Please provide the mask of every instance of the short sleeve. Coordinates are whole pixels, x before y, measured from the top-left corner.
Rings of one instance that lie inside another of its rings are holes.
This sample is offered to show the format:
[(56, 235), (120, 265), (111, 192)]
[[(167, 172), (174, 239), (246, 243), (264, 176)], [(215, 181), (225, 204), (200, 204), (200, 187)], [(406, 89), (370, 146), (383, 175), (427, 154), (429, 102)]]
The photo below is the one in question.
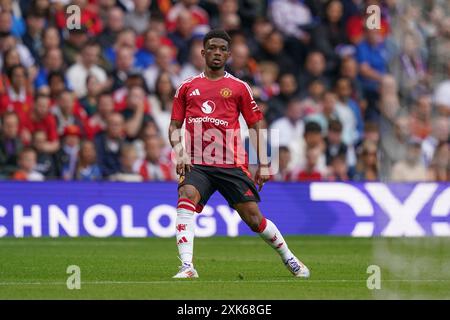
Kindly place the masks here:
[(185, 97), (186, 89), (186, 85), (182, 83), (176, 91), (174, 96), (172, 112), (171, 116), (171, 120), (175, 120), (178, 121), (183, 122), (185, 118), (186, 106), (186, 101)]
[(262, 119), (262, 114), (257, 104), (254, 100), (250, 87), (247, 84), (243, 84), (241, 91), (242, 92), (239, 107), (240, 105), (240, 110), (248, 126), (250, 127), (260, 120)]

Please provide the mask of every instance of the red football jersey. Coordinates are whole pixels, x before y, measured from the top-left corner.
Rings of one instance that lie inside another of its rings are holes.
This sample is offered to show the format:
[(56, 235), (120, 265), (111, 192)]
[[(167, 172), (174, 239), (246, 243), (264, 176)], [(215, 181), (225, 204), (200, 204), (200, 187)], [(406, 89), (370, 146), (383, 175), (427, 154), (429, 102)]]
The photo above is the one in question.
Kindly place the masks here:
[(225, 72), (225, 76), (217, 80), (211, 80), (205, 77), (204, 73), (188, 79), (182, 83), (175, 93), (171, 119), (185, 123), (186, 130), (185, 134), (186, 150), (191, 158), (192, 164), (210, 165), (221, 167), (240, 167), (247, 168), (247, 155), (241, 140), (239, 118), (241, 113), (249, 127), (262, 119), (262, 114), (253, 98), (250, 87), (244, 82)]

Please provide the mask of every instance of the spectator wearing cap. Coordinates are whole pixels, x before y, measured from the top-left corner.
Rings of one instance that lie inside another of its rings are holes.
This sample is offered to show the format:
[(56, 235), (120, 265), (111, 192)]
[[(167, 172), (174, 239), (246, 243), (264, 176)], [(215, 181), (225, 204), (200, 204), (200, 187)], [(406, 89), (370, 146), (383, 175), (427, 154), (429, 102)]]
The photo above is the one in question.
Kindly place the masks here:
[(79, 127), (75, 125), (67, 125), (64, 129), (62, 136), (62, 145), (59, 151), (55, 155), (56, 162), (57, 164), (59, 177), (60, 177), (64, 180), (73, 180), (75, 176), (78, 157), (78, 153), (80, 149), (80, 143), (82, 135), (81, 131)]
[(426, 169), (421, 160), (421, 141), (416, 138), (412, 138), (408, 141), (407, 148), (406, 157), (394, 164), (391, 175), (390, 179), (395, 182), (412, 182), (427, 181), (428, 179), (427, 169)]
[(23, 148), (23, 144), (20, 138), (19, 133), (19, 118), (16, 113), (10, 111), (3, 114), (1, 119), (0, 134), (0, 176), (9, 176), (17, 167), (17, 157), (19, 153)]
[(107, 75), (105, 71), (98, 65), (99, 61), (100, 49), (99, 45), (95, 42), (91, 41), (84, 46), (81, 52), (81, 57), (80, 61), (71, 66), (67, 71), (66, 75), (71, 87), (72, 87), (75, 92), (77, 97), (83, 97), (86, 93), (87, 90), (86, 85), (86, 79), (89, 74), (95, 75), (101, 84), (106, 86), (107, 79)]
[(63, 54), (65, 62), (70, 66), (76, 63), (81, 51), (82, 51), (89, 39), (86, 26), (81, 25), (79, 29), (75, 28), (76, 29), (68, 29), (68, 35), (63, 42), (62, 47)]
[(103, 177), (107, 177), (120, 171), (120, 147), (124, 144), (125, 138), (124, 118), (119, 112), (114, 112), (108, 115), (107, 120), (106, 130), (96, 135), (95, 140), (95, 144), (97, 152), (97, 160), (101, 170)]
[(39, 172), (35, 170), (37, 162), (37, 157), (36, 152), (33, 148), (29, 147), (25, 147), (19, 154), (18, 159), (18, 163), (19, 167), (12, 176), (12, 180), (25, 181), (44, 181), (45, 179), (43, 175)]

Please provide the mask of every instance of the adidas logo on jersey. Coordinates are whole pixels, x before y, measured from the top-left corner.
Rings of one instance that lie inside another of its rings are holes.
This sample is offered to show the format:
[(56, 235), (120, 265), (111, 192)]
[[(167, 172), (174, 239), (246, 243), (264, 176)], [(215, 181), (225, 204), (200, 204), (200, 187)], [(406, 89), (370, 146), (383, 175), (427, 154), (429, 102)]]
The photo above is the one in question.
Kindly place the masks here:
[(193, 90), (189, 95), (190, 96), (199, 96), (200, 95), (200, 91), (197, 89)]

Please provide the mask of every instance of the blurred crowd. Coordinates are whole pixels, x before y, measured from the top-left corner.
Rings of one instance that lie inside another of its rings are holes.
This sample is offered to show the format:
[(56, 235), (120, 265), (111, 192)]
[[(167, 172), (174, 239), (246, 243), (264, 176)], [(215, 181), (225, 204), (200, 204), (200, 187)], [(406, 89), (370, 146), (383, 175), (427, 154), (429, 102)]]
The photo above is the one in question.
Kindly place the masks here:
[[(278, 157), (279, 170), (271, 179), (279, 181), (450, 181), (449, 132), (450, 108), (450, 1), (444, 0), (199, 0), (0, 0), (0, 179), (39, 181), (57, 179), (72, 180), (149, 181), (176, 180), (176, 175), (170, 157), (171, 150), (167, 136), (174, 92), (183, 80), (203, 71), (202, 38), (212, 28), (225, 29), (232, 38), (232, 57), (226, 67), (228, 72), (249, 83), (264, 115), (264, 127), (279, 130)], [(81, 9), (81, 28), (68, 29), (66, 8), (73, 3)], [(380, 19), (366, 10), (371, 4), (379, 7)], [(366, 28), (368, 16), (376, 28)]]

